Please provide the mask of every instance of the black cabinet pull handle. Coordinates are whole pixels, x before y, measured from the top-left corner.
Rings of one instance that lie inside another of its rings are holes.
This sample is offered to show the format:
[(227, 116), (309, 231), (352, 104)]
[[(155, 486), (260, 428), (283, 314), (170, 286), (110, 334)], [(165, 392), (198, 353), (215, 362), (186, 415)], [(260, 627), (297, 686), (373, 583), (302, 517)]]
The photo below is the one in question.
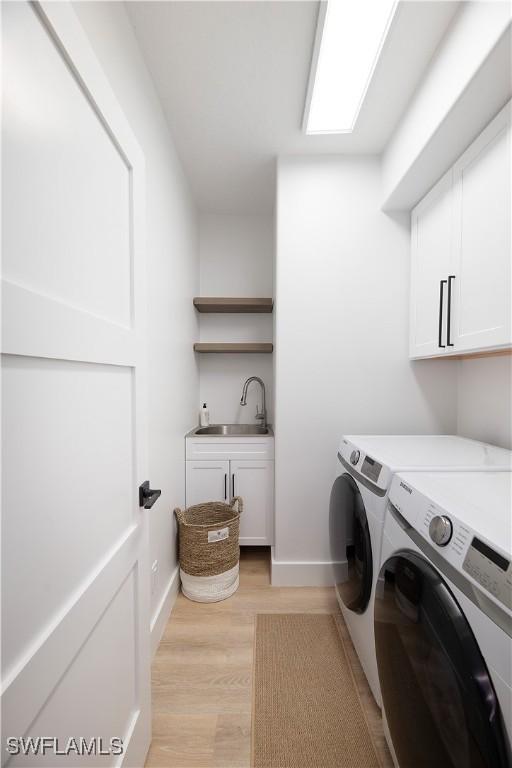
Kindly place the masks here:
[(227, 499), (227, 475), (225, 472), (224, 479), (224, 497), (226, 501)]
[(235, 494), (235, 475), (233, 472), (232, 477), (232, 498), (234, 498)]
[(157, 489), (151, 489), (149, 481), (144, 481), (139, 487), (139, 506), (145, 509), (151, 509), (154, 504), (161, 494), (161, 490)]
[(451, 312), (452, 290), (452, 282), (455, 278), (455, 275), (450, 275), (448, 278), (448, 287), (447, 310), (447, 346), (452, 347), (455, 345), (450, 341), (451, 334)]
[(445, 286), (448, 280), (441, 280), (440, 283), (439, 309), (439, 315), (438, 338), (438, 346), (441, 348), (445, 348), (445, 346), (442, 342), (442, 336), (443, 314), (444, 285)]

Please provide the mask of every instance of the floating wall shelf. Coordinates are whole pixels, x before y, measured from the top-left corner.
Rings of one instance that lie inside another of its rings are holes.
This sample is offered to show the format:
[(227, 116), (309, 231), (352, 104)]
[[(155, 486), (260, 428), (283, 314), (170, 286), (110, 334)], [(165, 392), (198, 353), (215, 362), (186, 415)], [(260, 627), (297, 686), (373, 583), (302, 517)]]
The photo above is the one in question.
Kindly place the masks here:
[(250, 298), (216, 297), (196, 297), (193, 301), (194, 305), (199, 312), (206, 313), (271, 313), (273, 310), (273, 298)]
[(214, 343), (210, 342), (206, 343), (194, 343), (194, 351), (202, 353), (273, 353), (273, 344), (271, 343), (250, 342), (236, 343)]

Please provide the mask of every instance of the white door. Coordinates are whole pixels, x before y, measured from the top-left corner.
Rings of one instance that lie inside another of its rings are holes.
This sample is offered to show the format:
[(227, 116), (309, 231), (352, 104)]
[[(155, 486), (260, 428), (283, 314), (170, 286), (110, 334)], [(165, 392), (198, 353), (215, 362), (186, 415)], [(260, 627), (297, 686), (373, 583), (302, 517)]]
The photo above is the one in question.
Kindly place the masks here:
[(419, 357), (443, 354), (449, 351), (446, 347), (447, 285), (451, 262), (452, 218), (452, 171), (450, 171), (418, 205), (412, 212), (411, 221), (411, 278), (410, 357)]
[(273, 517), (273, 501), (274, 461), (250, 461), (230, 461), (232, 495), (241, 496), (243, 501), (243, 510), (240, 520), (240, 543), (244, 545), (271, 545), (273, 541), (272, 521)]
[(511, 344), (511, 190), (510, 105), (506, 106), (464, 154), (455, 166), (454, 180), (456, 221), (456, 231), (460, 234), (455, 245), (454, 300), (452, 334), (456, 352), (464, 352), (481, 348), (494, 348)]
[(228, 502), (230, 497), (229, 472), (229, 461), (225, 460), (213, 461), (198, 461), (188, 460), (186, 464), (186, 507), (205, 502), (214, 501)]
[[(147, 517), (150, 513), (139, 508), (137, 488), (146, 479), (144, 419), (144, 164), (142, 155), (69, 3), (2, 3), (3, 87), (3, 273), (2, 277), (3, 323), (2, 716), (2, 760), (12, 766), (143, 765), (150, 738), (150, 674), (147, 547)], [(19, 737), (31, 737), (38, 755), (24, 756)], [(10, 749), (21, 753), (10, 758), (5, 739), (11, 737)], [(56, 757), (56, 748), (70, 754)]]

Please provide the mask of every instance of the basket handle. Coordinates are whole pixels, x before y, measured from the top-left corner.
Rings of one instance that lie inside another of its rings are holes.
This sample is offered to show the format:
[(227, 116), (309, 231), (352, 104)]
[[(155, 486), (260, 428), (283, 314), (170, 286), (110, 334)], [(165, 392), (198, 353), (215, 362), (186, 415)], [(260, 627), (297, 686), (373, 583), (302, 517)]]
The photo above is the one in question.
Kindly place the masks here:
[[(232, 500), (232, 507), (234, 511), (239, 513), (240, 515), (243, 511), (243, 501), (242, 497), (238, 496), (234, 496)], [(236, 504), (236, 508), (235, 510), (235, 506)]]
[(174, 508), (174, 513), (178, 521), (178, 523), (183, 524), (185, 523), (185, 520), (183, 511), (179, 508)]

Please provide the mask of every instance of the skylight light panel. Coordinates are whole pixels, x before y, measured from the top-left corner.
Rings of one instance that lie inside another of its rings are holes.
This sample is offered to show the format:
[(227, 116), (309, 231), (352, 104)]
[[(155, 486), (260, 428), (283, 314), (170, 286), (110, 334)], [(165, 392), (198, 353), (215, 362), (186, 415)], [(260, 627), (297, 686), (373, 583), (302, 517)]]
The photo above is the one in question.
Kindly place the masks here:
[(396, 0), (329, 0), (327, 7), (316, 65), (316, 71), (310, 75), (314, 78), (310, 102), (306, 106), (306, 132), (310, 134), (352, 132), (397, 6)]

